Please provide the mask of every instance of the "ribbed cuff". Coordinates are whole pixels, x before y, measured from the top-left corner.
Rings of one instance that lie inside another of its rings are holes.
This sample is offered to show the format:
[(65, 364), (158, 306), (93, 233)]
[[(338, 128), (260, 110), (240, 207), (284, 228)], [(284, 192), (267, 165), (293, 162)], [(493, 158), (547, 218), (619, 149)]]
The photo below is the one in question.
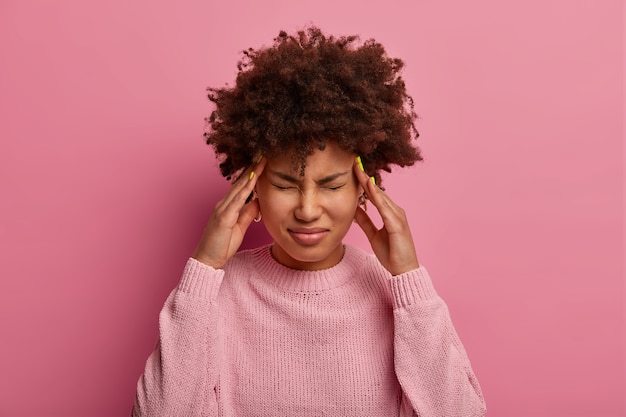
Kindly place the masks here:
[(427, 271), (422, 265), (419, 268), (390, 278), (392, 292), (394, 299), (394, 308), (405, 307), (417, 302), (429, 300), (438, 297)]
[(212, 267), (200, 262), (193, 258), (189, 258), (184, 269), (183, 274), (178, 286), (178, 291), (184, 292), (194, 296), (215, 300), (224, 276), (224, 270), (220, 269), (216, 269)]

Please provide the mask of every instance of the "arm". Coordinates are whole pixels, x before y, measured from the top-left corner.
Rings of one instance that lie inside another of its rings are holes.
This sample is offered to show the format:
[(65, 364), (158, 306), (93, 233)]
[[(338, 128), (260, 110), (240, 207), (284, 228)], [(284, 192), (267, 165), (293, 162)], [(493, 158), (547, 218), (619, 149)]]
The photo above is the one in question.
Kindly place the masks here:
[(242, 174), (223, 199), (216, 204), (193, 256), (187, 263), (181, 282), (168, 298), (160, 314), (159, 343), (147, 361), (144, 373), (138, 382), (136, 399), (132, 414), (133, 417), (163, 417), (217, 415), (216, 396), (214, 390), (218, 381), (220, 349), (219, 317), (216, 299), (224, 274), (223, 267), (240, 246), (247, 228), (259, 211), (258, 201), (248, 199), (266, 163), (262, 160)]
[(404, 392), (416, 414), (421, 417), (483, 417), (486, 412), (485, 403), (480, 386), (471, 368), (470, 361), (454, 328), (447, 307), (444, 302), (436, 293), (426, 270), (421, 268), (390, 278), (394, 303), (394, 353), (396, 374)]
[(217, 415), (214, 390), (218, 378), (219, 338), (218, 315), (215, 302), (224, 271), (216, 270), (193, 259), (189, 259), (179, 285), (168, 297), (160, 314), (159, 327), (160, 336), (158, 345), (148, 359), (143, 374), (140, 378), (137, 387), (137, 393), (132, 416), (202, 416), (211, 411)]
[(446, 305), (436, 293), (427, 272), (418, 262), (412, 237), (404, 210), (396, 204), (378, 187), (369, 179), (358, 159), (354, 166), (355, 174), (365, 193), (381, 215), (384, 224), (379, 230), (363, 209), (357, 208), (355, 219), (366, 235), (378, 260), (391, 275), (390, 282), (394, 299), (394, 355), (396, 375), (414, 414), (420, 417), (477, 417), (485, 415), (485, 405), (481, 390), (471, 369), (469, 360), (452, 324)]

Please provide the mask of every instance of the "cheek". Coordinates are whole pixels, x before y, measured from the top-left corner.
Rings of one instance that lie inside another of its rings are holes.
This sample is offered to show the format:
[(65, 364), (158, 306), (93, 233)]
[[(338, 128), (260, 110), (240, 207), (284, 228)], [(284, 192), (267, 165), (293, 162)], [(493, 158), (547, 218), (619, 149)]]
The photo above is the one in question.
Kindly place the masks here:
[(284, 214), (278, 214), (288, 211), (291, 204), (288, 198), (282, 193), (267, 189), (260, 186), (257, 190), (257, 197), (259, 205), (264, 217), (278, 217)]
[(335, 196), (328, 199), (327, 205), (332, 211), (337, 216), (351, 218), (354, 216), (356, 209), (358, 205), (358, 195), (353, 193), (347, 193), (340, 196)]

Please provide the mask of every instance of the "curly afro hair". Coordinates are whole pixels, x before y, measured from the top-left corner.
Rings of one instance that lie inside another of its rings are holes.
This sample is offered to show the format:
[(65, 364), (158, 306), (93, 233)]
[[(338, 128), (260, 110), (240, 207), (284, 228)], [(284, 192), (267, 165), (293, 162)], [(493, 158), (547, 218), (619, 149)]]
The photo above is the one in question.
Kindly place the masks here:
[(252, 164), (260, 154), (268, 158), (287, 152), (292, 152), (294, 167), (303, 175), (307, 157), (317, 148), (323, 150), (328, 140), (335, 141), (340, 148), (361, 156), (367, 173), (381, 183), (380, 170), (391, 171), (390, 165), (409, 166), (422, 159), (419, 148), (411, 143), (419, 136), (414, 124), (416, 115), (413, 109), (413, 99), (406, 93), (405, 83), (399, 73), (405, 64), (399, 59), (389, 58), (381, 44), (371, 39), (357, 46), (358, 36), (326, 37), (318, 27), (311, 27), (291, 36), (281, 30), (272, 47), (245, 50), (238, 67), (235, 87), (208, 88), (208, 96), (216, 108), (206, 120), (207, 129), (204, 135), (208, 144), (212, 145), (219, 160), (222, 175), (230, 179)]

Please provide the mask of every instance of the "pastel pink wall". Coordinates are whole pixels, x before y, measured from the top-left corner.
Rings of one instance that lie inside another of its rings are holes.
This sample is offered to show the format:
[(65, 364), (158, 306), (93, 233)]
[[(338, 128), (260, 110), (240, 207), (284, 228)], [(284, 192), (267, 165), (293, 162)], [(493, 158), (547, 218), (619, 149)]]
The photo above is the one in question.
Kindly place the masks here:
[[(615, 0), (451, 1), (412, 0), (398, 1), (319, 0), (314, 2), (261, 1), (162, 1), (2, 0), (0, 10), (0, 417), (60, 416), (95, 417), (127, 415), (133, 401), (135, 383), (157, 338), (157, 314), (168, 292), (174, 286), (212, 208), (228, 185), (219, 176), (213, 156), (202, 140), (203, 118), (210, 110), (204, 88), (232, 81), (240, 50), (270, 42), (280, 28), (291, 31), (313, 22), (330, 33), (373, 36), (406, 62), (405, 79), (416, 101), (425, 163), (386, 178), (387, 191), (408, 210), (421, 262), (427, 265), (449, 307), (483, 387), (491, 416), (522, 417), (616, 417), (625, 415), (624, 168), (623, 2)], [(268, 240), (262, 229), (255, 226), (246, 243), (247, 248)], [(356, 229), (349, 236), (350, 241), (367, 249), (365, 240)]]

